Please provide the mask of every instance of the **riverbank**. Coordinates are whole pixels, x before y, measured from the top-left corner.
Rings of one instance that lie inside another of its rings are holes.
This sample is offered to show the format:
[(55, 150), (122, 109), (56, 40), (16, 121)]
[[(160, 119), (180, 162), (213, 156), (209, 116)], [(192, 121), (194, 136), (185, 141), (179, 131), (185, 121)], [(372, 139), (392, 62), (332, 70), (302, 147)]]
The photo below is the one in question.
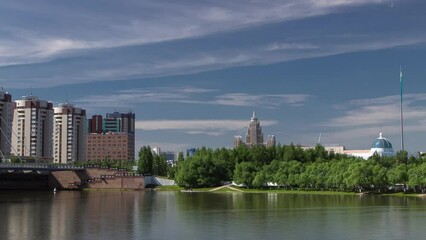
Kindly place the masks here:
[(378, 193), (364, 192), (360, 193), (352, 192), (330, 191), (298, 190), (273, 189), (251, 189), (243, 188), (235, 186), (224, 186), (212, 188), (197, 188), (189, 190), (182, 187), (176, 186), (160, 186), (155, 188), (156, 191), (171, 191), (194, 192), (228, 192), (251, 193), (267, 193), (290, 194), (294, 194), (317, 195), (351, 195), (355, 196), (370, 195), (390, 196), (405, 197), (426, 197), (426, 194), (410, 193), (384, 193), (382, 194)]

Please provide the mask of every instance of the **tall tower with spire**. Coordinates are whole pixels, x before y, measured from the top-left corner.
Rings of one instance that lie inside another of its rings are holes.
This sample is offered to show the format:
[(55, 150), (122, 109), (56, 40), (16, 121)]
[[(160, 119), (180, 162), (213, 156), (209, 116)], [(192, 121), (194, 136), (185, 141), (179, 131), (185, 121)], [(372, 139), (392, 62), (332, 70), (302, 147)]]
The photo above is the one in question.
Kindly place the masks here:
[(253, 110), (253, 114), (250, 120), (248, 130), (247, 128), (246, 141), (247, 146), (254, 146), (263, 145), (264, 141), (264, 140), (261, 127), (260, 125), (260, 121), (256, 118), (256, 115), (254, 111)]

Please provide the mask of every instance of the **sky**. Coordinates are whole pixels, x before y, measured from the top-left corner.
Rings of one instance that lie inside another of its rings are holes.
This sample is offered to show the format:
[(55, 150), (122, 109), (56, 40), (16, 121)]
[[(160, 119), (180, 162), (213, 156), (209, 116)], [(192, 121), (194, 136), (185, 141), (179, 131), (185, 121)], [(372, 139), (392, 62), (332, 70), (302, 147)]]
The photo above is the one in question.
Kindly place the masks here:
[(321, 134), (321, 145), (343, 145), (348, 149), (369, 149), (380, 132), (392, 142), (395, 150), (400, 150), (400, 66), (403, 72), (405, 148), (409, 151), (426, 151), (426, 31), (426, 2), (422, 0), (195, 0), (151, 0), (72, 0), (20, 0), (12, 1), (0, 0), (0, 85), (16, 99), (32, 94), (56, 104), (67, 101), (87, 110), (87, 116), (116, 111), (136, 113), (136, 148), (146, 145), (172, 151), (179, 151), (194, 147), (232, 147), (235, 134), (244, 136), (253, 110), (260, 121), (264, 135), (274, 134), (280, 144), (316, 145)]

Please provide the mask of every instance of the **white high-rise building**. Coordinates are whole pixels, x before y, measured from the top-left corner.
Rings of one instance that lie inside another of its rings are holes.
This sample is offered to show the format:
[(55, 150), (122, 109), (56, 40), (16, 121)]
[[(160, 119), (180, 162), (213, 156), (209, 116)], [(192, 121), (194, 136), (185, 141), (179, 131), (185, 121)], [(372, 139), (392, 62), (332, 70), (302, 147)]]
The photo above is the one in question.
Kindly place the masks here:
[(10, 94), (6, 92), (0, 91), (0, 162), (2, 160), (9, 159), (11, 148), (12, 123), (13, 115), (13, 111), (14, 103), (12, 102), (12, 98)]
[(75, 107), (71, 104), (66, 103), (54, 108), (54, 119), (53, 142), (53, 153), (54, 163), (60, 163), (64, 164), (79, 161), (86, 161), (86, 111), (83, 109)]
[(14, 154), (26, 158), (24, 159), (45, 162), (52, 162), (52, 142), (53, 120), (53, 109), (52, 103), (42, 100), (35, 96), (27, 96), (20, 100), (16, 100), (13, 116), (13, 120), (12, 149)]

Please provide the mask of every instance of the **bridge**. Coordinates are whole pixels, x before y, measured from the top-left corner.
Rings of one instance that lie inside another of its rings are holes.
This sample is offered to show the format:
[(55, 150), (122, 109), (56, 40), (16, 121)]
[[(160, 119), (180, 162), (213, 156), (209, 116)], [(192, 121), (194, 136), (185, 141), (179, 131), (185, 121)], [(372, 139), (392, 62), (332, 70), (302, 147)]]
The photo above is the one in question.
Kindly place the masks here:
[(75, 165), (30, 163), (19, 164), (9, 163), (0, 163), (0, 189), (51, 189), (55, 187), (61, 189), (80, 189), (84, 188), (107, 189), (142, 189), (148, 186), (169, 185), (175, 185), (174, 181), (154, 176), (145, 176), (129, 172), (125, 169), (117, 168), (110, 168), (103, 166), (95, 165), (73, 166)]
[(36, 164), (26, 163), (28, 164), (22, 164), (4, 163), (0, 163), (0, 174), (3, 173), (14, 173), (12, 172), (27, 173), (48, 174), (52, 172), (59, 171), (80, 171), (86, 169), (83, 166), (65, 165)]
[(19, 164), (9, 163), (0, 163), (0, 189), (50, 189), (54, 188), (76, 190), (84, 188), (105, 189), (143, 189), (148, 186), (163, 185), (174, 185), (174, 181), (165, 179), (158, 178), (154, 176), (145, 176), (129, 172), (125, 169), (117, 168), (110, 168), (103, 166), (95, 165), (73, 166), (75, 165), (30, 163)]

